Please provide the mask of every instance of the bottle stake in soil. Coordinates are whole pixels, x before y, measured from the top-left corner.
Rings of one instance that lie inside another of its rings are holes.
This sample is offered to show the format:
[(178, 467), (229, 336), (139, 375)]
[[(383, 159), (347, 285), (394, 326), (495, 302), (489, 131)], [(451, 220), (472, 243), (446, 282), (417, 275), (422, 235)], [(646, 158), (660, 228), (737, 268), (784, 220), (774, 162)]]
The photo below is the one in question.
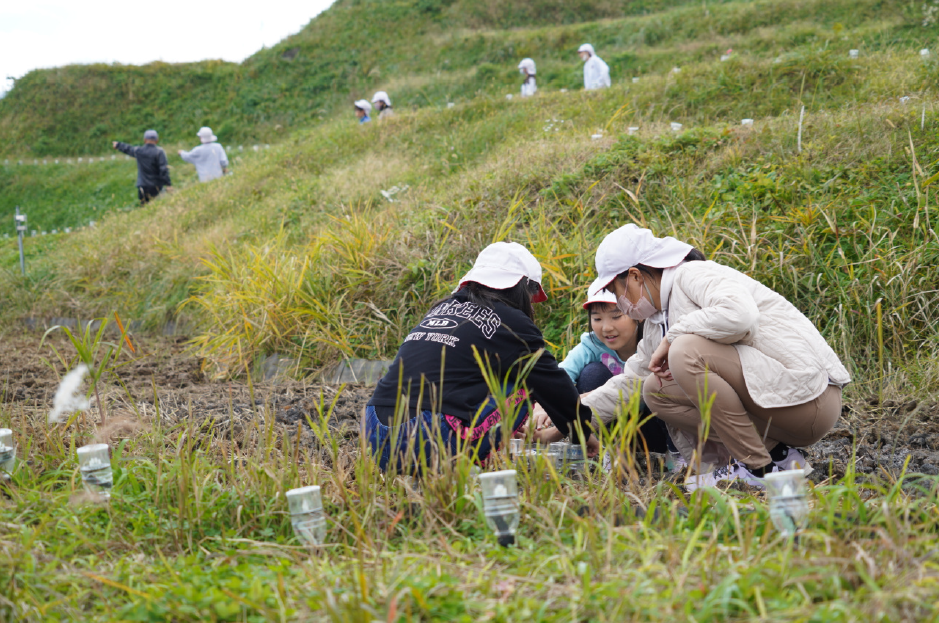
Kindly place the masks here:
[(315, 485), (290, 490), (286, 493), (291, 517), (291, 524), (298, 539), (310, 546), (319, 546), (325, 541), (326, 533), (326, 523), (322, 503), (320, 487)]
[(113, 483), (113, 475), (109, 455), (109, 448), (107, 444), (90, 444), (77, 449), (77, 454), (79, 461), (79, 467), (85, 490), (90, 494), (98, 497), (104, 501), (109, 500)]
[(516, 470), (506, 470), (481, 474), (479, 478), (483, 497), (483, 509), (487, 524), (494, 532), (500, 545), (507, 546), (514, 544), (516, 531), (519, 523), (519, 507), (516, 474)]
[(784, 536), (793, 537), (803, 526), (809, 511), (807, 497), (805, 491), (805, 470), (797, 469), (766, 474), (765, 479), (769, 501), (770, 517), (776, 527)]
[(0, 431), (0, 479), (5, 480), (9, 480), (12, 474), (15, 464), (15, 458), (16, 450), (11, 429), (3, 428)]

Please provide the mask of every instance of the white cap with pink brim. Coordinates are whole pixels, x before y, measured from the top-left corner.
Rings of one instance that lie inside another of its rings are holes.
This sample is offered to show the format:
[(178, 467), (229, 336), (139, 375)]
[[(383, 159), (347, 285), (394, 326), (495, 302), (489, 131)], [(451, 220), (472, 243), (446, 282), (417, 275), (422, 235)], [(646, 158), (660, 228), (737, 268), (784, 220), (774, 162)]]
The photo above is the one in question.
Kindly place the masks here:
[(617, 299), (613, 292), (605, 289), (605, 284), (601, 284), (599, 279), (593, 282), (588, 288), (588, 295), (587, 299), (583, 304), (584, 310), (588, 309), (591, 304), (598, 303), (603, 303), (617, 305)]
[(488, 246), (480, 252), (472, 268), (461, 279), (457, 291), (467, 282), (474, 282), (491, 288), (500, 290), (512, 288), (525, 277), (538, 284), (539, 290), (532, 301), (536, 303), (547, 300), (547, 296), (541, 284), (542, 268), (536, 258), (522, 245), (512, 242), (497, 242)]

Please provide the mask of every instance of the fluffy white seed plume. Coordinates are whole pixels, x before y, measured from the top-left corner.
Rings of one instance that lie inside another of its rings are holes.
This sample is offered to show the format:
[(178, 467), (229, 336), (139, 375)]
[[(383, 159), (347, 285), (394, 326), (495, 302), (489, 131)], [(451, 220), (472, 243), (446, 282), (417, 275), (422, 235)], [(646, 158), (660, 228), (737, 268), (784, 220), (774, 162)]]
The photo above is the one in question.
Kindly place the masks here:
[(57, 423), (62, 421), (68, 414), (89, 409), (90, 403), (80, 390), (84, 377), (88, 372), (88, 368), (85, 364), (81, 364), (66, 375), (58, 388), (54, 398), (54, 407), (49, 416), (49, 423)]

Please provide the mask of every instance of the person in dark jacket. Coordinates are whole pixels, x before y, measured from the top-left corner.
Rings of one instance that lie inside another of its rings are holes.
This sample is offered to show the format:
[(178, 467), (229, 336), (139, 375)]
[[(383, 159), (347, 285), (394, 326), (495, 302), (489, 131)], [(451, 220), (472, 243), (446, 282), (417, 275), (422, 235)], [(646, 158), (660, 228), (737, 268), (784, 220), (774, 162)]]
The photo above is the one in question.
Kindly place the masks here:
[(533, 304), (548, 299), (540, 283), (543, 270), (532, 254), (518, 243), (497, 242), (484, 249), (452, 295), (433, 306), (405, 338), (387, 374), (379, 382), (365, 410), (364, 432), (372, 453), (383, 471), (393, 466), (400, 473), (417, 474), (447, 458), (465, 452), (481, 465), (507, 436), (517, 433), (527, 422), (530, 404), (537, 401), (544, 407), (556, 428), (552, 434), (571, 435), (576, 443), (583, 439), (591, 457), (599, 451), (599, 442), (588, 430), (592, 415), (590, 410), (579, 403), (579, 395), (569, 376), (545, 348), (545, 341), (533, 318)]
[(163, 149), (157, 146), (159, 138), (155, 130), (149, 129), (144, 134), (144, 146), (134, 146), (118, 141), (112, 141), (112, 147), (136, 159), (138, 168), (137, 187), (141, 205), (145, 204), (155, 197), (165, 188), (172, 188), (166, 154)]

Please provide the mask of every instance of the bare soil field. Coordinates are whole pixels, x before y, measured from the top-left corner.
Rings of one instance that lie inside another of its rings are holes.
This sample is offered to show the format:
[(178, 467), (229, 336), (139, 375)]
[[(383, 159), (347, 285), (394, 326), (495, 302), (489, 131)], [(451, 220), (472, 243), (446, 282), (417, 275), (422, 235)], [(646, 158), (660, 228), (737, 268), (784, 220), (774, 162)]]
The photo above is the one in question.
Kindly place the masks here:
[[(290, 380), (251, 383), (207, 380), (202, 373), (200, 360), (188, 351), (185, 338), (134, 338), (138, 356), (124, 360), (117, 373), (121, 383), (110, 382), (101, 390), (110, 418), (110, 425), (96, 435), (103, 441), (116, 441), (132, 433), (138, 426), (151, 426), (158, 420), (165, 426), (191, 428), (203, 442), (219, 441), (239, 445), (250, 435), (257, 435), (271, 425), (292, 438), (300, 437), (300, 447), (311, 453), (317, 446), (308, 423), (328, 415), (330, 428), (350, 445), (357, 446), (360, 415), (372, 391), (365, 385), (334, 386), (316, 382)], [(874, 398), (859, 399), (848, 396), (840, 422), (822, 441), (807, 450), (815, 469), (812, 478), (817, 481), (841, 477), (856, 451), (858, 473), (890, 477), (898, 475), (907, 464), (907, 472), (939, 475), (939, 402), (917, 400), (914, 396), (879, 402)], [(66, 354), (72, 351), (64, 336), (54, 336), (40, 347), (41, 333), (28, 333), (3, 336), (4, 349), (0, 355), (0, 404), (15, 414), (50, 410), (63, 367), (56, 358), (49, 344)], [(98, 418), (95, 407), (85, 417)]]

